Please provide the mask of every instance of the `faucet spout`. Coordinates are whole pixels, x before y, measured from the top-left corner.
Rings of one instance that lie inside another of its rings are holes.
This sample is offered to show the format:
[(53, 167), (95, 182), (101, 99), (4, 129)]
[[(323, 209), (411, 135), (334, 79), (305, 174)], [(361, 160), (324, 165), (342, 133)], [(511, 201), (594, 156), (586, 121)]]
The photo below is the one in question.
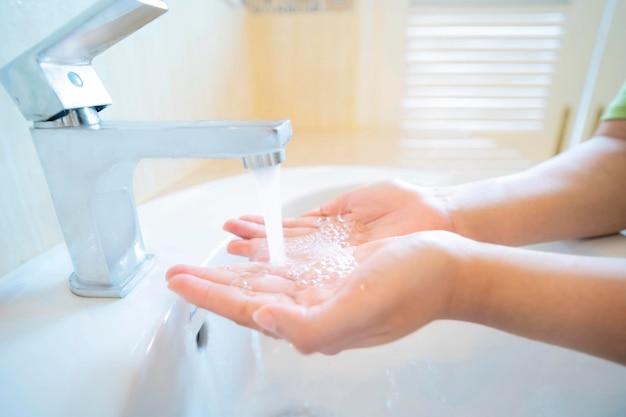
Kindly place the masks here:
[(31, 130), (74, 268), (70, 281), (71, 290), (78, 295), (97, 297), (123, 297), (150, 267), (155, 257), (146, 253), (137, 217), (132, 180), (134, 170), (139, 160), (145, 158), (242, 158), (246, 167), (252, 168), (279, 163), (284, 160), (284, 149), (292, 137), (291, 123), (287, 120), (253, 121), (135, 122), (95, 122), (73, 125), (63, 121), (37, 122)]
[(282, 163), (285, 159), (285, 154), (283, 150), (279, 151), (263, 154), (247, 156), (242, 158), (243, 164), (246, 169), (252, 169), (263, 168), (276, 165)]

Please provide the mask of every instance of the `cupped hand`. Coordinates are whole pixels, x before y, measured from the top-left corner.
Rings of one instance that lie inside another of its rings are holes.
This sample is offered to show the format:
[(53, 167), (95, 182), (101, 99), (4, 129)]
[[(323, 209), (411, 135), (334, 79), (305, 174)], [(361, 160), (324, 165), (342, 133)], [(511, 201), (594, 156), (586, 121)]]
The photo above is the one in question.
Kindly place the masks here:
[(332, 355), (346, 349), (372, 346), (386, 343), (405, 336), (433, 320), (447, 316), (456, 268), (460, 267), (458, 253), (463, 253), (457, 248), (467, 240), (448, 232), (423, 232), (405, 236), (375, 241), (355, 248), (354, 255), (360, 265), (334, 288), (311, 288), (309, 293), (304, 292), (297, 282), (290, 278), (284, 267), (256, 263), (213, 269), (179, 265), (170, 269), (167, 274), (170, 288), (192, 303), (241, 324), (261, 331), (274, 337), (286, 339), (303, 353), (321, 352)]
[[(430, 189), (413, 185), (404, 181), (394, 180), (365, 185), (343, 194), (324, 205), (308, 212), (297, 218), (283, 219), (283, 231), (286, 242), (294, 238), (313, 233), (319, 229), (323, 219), (339, 216), (342, 220), (353, 225), (352, 230), (345, 242), (351, 245), (358, 245), (380, 239), (428, 230), (438, 230), (453, 231), (453, 227), (444, 197), (440, 196), (435, 189)], [(227, 221), (223, 229), (241, 238), (230, 242), (228, 248), (230, 253), (247, 257), (252, 260), (267, 260), (266, 232), (262, 216), (250, 215)]]

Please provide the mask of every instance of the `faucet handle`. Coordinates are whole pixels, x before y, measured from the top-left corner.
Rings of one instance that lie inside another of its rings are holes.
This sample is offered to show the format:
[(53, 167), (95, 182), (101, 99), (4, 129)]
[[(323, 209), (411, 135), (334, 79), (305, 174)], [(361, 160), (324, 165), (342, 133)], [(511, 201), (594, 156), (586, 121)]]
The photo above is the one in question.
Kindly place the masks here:
[(162, 0), (102, 0), (0, 69), (0, 81), (9, 93), (27, 120), (36, 121), (53, 120), (65, 114), (67, 110), (88, 107), (103, 108), (111, 104), (111, 99), (91, 64), (92, 58), (167, 11), (167, 6)]

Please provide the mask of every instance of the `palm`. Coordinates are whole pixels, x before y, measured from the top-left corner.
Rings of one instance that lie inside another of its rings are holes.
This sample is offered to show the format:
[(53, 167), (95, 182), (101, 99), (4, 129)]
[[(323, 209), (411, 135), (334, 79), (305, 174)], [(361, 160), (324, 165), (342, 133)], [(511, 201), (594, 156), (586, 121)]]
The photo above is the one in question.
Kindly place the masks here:
[[(175, 265), (166, 273), (168, 281), (175, 276), (183, 277), (172, 288), (186, 297), (189, 301), (246, 326), (259, 329), (252, 319), (253, 312), (265, 304), (277, 304), (301, 306), (308, 308), (321, 305), (332, 297), (344, 284), (350, 286), (348, 278), (354, 270), (343, 276), (336, 276), (327, 282), (319, 284), (310, 284), (295, 278), (293, 272), (302, 268), (298, 263), (274, 265), (263, 262), (249, 262), (210, 268), (187, 265)], [(355, 269), (394, 239), (386, 239), (357, 247), (343, 255), (353, 257)]]
[(323, 283), (314, 283), (308, 282), (298, 273), (303, 271), (303, 265), (308, 262), (313, 263), (320, 260), (315, 258), (315, 253), (304, 253), (295, 261), (277, 265), (261, 262), (246, 262), (212, 268), (179, 265), (167, 273), (170, 275), (184, 273), (193, 275), (219, 284), (233, 286), (260, 293), (281, 294), (283, 301), (304, 305), (313, 305), (321, 303), (333, 292), (342, 285), (345, 278), (351, 274), (354, 270), (383, 247), (393, 241), (393, 239), (384, 239), (344, 251), (339, 256), (343, 258), (351, 258), (354, 262), (350, 270), (342, 274), (336, 274)]
[(379, 240), (350, 249), (356, 263), (353, 271), (346, 275), (320, 285), (310, 285), (294, 279), (291, 270), (299, 265), (274, 265), (263, 263), (245, 263), (210, 269), (196, 266), (177, 265), (168, 271), (169, 288), (180, 294), (188, 301), (243, 325), (263, 332), (271, 336), (287, 339), (298, 349), (306, 353), (317, 351), (333, 354), (345, 349), (378, 345), (397, 339), (444, 315), (450, 286), (449, 274), (442, 270), (451, 260), (440, 249), (442, 241), (452, 242), (444, 235), (431, 236), (427, 234)]
[[(283, 220), (283, 230), (287, 247), (290, 241), (315, 232), (319, 229), (323, 219), (339, 216), (353, 226), (345, 242), (353, 246), (360, 245), (374, 240), (403, 235), (421, 230), (450, 230), (451, 228), (441, 200), (422, 189), (403, 182), (395, 181), (375, 184), (355, 189), (340, 196), (334, 200), (297, 218)], [(234, 254), (245, 256), (253, 260), (267, 260), (266, 233), (262, 216), (244, 216), (236, 220), (229, 220), (223, 228), (241, 238), (230, 243), (229, 251)]]

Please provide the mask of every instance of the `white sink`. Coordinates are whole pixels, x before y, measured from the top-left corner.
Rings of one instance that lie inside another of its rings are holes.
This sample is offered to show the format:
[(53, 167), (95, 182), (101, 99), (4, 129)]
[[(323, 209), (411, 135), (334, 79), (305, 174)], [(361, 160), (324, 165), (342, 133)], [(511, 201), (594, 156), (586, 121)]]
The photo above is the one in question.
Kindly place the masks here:
[[(72, 270), (64, 246), (60, 246), (0, 278), (0, 416), (152, 416), (259, 417), (316, 416), (320, 417), (391, 416), (579, 416), (610, 417), (626, 415), (626, 367), (568, 350), (528, 340), (477, 325), (448, 321), (436, 322), (398, 342), (377, 348), (349, 351), (331, 357), (320, 355), (302, 356), (285, 342), (273, 340), (188, 305), (166, 289), (164, 272), (175, 263), (216, 264), (238, 262), (243, 259), (226, 254), (222, 244), (229, 236), (220, 229), (227, 218), (259, 211), (254, 182), (249, 174), (212, 182), (156, 200), (138, 208), (146, 245), (159, 258), (159, 266), (123, 300), (84, 299), (71, 294), (66, 280)], [(286, 215), (294, 216), (359, 183), (398, 177), (426, 185), (448, 183), (450, 176), (367, 167), (286, 168), (281, 176)], [(538, 245), (536, 249), (585, 254), (626, 256), (626, 237), (620, 235), (599, 239)]]

